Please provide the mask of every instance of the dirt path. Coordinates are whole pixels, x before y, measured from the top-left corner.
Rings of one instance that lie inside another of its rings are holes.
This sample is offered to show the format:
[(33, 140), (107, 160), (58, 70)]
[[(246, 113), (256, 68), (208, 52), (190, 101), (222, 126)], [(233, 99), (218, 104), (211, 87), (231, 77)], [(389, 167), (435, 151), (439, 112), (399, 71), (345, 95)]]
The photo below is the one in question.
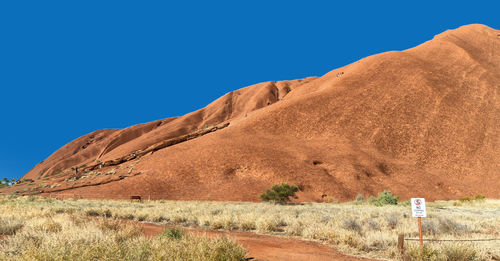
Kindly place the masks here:
[[(201, 229), (181, 228), (189, 233), (201, 235), (206, 235), (210, 237), (221, 236), (226, 236), (235, 238), (237, 242), (244, 246), (248, 252), (247, 257), (260, 261), (267, 260), (292, 260), (296, 261), (331, 260), (362, 260), (367, 261), (368, 259), (347, 256), (338, 252), (333, 248), (323, 244), (315, 242), (301, 240), (294, 238), (288, 238), (266, 235), (259, 235), (251, 232), (239, 231), (220, 231), (209, 229)], [(143, 223), (143, 233), (148, 236), (155, 236), (162, 232), (167, 226)]]

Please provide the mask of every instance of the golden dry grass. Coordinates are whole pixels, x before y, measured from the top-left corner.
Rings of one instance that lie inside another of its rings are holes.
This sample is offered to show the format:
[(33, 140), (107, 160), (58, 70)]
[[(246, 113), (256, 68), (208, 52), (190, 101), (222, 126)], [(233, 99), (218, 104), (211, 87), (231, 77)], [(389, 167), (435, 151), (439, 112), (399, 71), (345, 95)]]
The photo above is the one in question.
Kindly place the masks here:
[[(89, 218), (82, 212), (69, 210), (64, 212), (59, 208), (50, 208), (51, 204), (56, 205), (60, 202), (28, 201), (18, 199), (13, 202), (2, 200), (0, 216), (0, 235), (8, 235), (0, 243), (0, 260), (159, 260), (244, 260), (246, 251), (232, 239), (224, 238), (208, 238), (186, 234), (179, 237), (160, 236), (153, 238), (148, 238), (143, 235), (140, 227), (121, 223), (111, 220), (97, 220)], [(14, 225), (18, 229), (11, 229)], [(10, 224), (21, 224), (21, 226), (15, 225)]]
[[(304, 239), (335, 243), (339, 250), (347, 254), (384, 259), (400, 259), (396, 247), (398, 234), (404, 234), (406, 238), (418, 238), (417, 220), (411, 217), (411, 209), (407, 204), (383, 206), (379, 207), (363, 203), (345, 203), (341, 204), (319, 203), (308, 203), (297, 205), (276, 205), (264, 203), (219, 202), (152, 201), (141, 203), (131, 203), (126, 201), (70, 200), (65, 201), (39, 198), (13, 198), (9, 199), (5, 198), (0, 201), (7, 214), (13, 209), (29, 209), (36, 212), (35, 216), (59, 214), (71, 214), (80, 213), (87, 216), (100, 216), (116, 219), (126, 219), (194, 227), (204, 227), (229, 230), (250, 230), (258, 233), (300, 237)], [(500, 224), (500, 200), (491, 200), (487, 199), (467, 202), (451, 201), (428, 202), (428, 217), (423, 220), (425, 239), (466, 239), (499, 238)], [(426, 243), (427, 249), (434, 252), (436, 260), (445, 260), (460, 249), (469, 249), (473, 254), (467, 260), (489, 260), (500, 257), (499, 240), (486, 242), (456, 242)], [(414, 260), (419, 258), (418, 242), (406, 242), (407, 247)]]

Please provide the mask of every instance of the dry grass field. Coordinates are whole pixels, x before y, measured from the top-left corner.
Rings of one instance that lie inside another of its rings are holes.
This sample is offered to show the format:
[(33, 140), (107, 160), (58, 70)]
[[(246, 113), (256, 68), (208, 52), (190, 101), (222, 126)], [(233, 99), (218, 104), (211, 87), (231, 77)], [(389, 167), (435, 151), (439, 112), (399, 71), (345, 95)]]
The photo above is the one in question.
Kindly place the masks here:
[[(140, 227), (120, 221), (108, 219), (92, 219), (86, 216), (84, 212), (74, 211), (72, 207), (61, 211), (67, 205), (59, 201), (45, 201), (38, 199), (33, 201), (29, 198), (9, 199), (1, 198), (0, 225), (0, 260), (145, 260), (245, 260), (246, 250), (231, 239), (223, 237), (217, 238), (209, 238), (187, 234), (183, 234), (181, 230), (168, 230), (156, 237), (148, 238), (143, 235)], [(50, 206), (59, 206), (54, 209)]]
[[(407, 238), (418, 238), (417, 220), (411, 217), (411, 209), (407, 204), (376, 206), (363, 202), (341, 203), (308, 203), (293, 205), (277, 205), (266, 203), (159, 201), (136, 202), (103, 200), (60, 200), (27, 196), (22, 197), (0, 196), (0, 235), (8, 235), (0, 245), (0, 260), (16, 260), (80, 258), (85, 261), (99, 256), (101, 260), (112, 260), (117, 252), (123, 260), (155, 260), (168, 255), (174, 259), (239, 260), (244, 257), (246, 251), (233, 241), (226, 239), (215, 240), (190, 236), (174, 241), (170, 237), (146, 239), (133, 226), (118, 226), (115, 220), (131, 220), (183, 226), (231, 230), (246, 230), (264, 234), (295, 237), (335, 244), (342, 253), (380, 259), (397, 260), (402, 258), (397, 251), (397, 235), (402, 233)], [(424, 238), (429, 239), (480, 239), (500, 237), (500, 200), (481, 199), (477, 200), (428, 202), (428, 217), (423, 219)], [(425, 242), (425, 250), (420, 250), (416, 241), (406, 241), (407, 257), (412, 260), (500, 260), (500, 241), (460, 242)], [(105, 222), (87, 217), (106, 217)]]

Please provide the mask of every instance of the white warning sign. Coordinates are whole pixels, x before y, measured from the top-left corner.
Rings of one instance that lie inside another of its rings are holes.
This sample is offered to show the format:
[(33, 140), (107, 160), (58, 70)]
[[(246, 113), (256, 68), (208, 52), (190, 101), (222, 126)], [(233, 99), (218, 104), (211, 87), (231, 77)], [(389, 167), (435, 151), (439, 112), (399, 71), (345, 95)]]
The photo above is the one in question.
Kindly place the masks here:
[(415, 217), (426, 217), (426, 210), (425, 199), (423, 198), (411, 198), (412, 216)]

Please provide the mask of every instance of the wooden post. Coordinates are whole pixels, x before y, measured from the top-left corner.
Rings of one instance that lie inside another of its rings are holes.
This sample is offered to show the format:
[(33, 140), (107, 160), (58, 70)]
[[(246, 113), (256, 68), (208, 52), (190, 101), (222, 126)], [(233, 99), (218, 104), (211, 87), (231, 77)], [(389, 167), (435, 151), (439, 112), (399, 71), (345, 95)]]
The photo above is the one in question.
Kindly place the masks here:
[(421, 221), (421, 217), (418, 217), (418, 221), (419, 233), (420, 246), (422, 247), (423, 245), (422, 230)]
[(398, 250), (401, 255), (405, 254), (404, 253), (404, 234), (399, 234), (398, 237)]

